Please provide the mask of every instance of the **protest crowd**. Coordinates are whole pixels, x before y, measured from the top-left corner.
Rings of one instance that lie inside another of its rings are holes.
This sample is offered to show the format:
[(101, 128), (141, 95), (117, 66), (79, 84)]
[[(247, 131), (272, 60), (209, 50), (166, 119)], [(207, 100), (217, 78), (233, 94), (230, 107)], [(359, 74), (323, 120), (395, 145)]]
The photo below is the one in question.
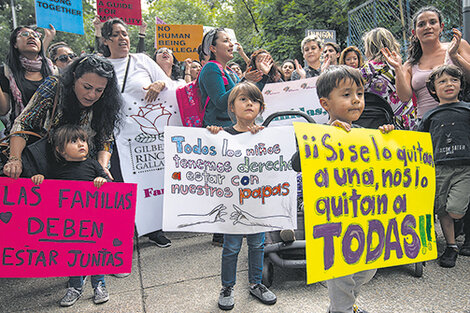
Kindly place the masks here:
[[(470, 257), (470, 214), (467, 209), (470, 203), (470, 136), (468, 129), (470, 114), (470, 88), (466, 83), (470, 78), (470, 45), (455, 28), (451, 42), (442, 42), (440, 34), (444, 31), (444, 18), (437, 7), (423, 7), (413, 16), (412, 34), (406, 60), (402, 60), (400, 44), (386, 28), (375, 28), (364, 34), (364, 52), (354, 46), (341, 48), (337, 43), (324, 42), (314, 35), (305, 37), (299, 44), (304, 60), (275, 60), (267, 50), (260, 48), (250, 54), (238, 43), (233, 42), (224, 28), (214, 28), (205, 33), (198, 49), (199, 59), (176, 60), (172, 49), (160, 47), (155, 51), (145, 51), (143, 40), (147, 25), (142, 21), (138, 37), (130, 38), (127, 24), (119, 18), (112, 18), (103, 23), (97, 17), (93, 22), (95, 29), (96, 45), (94, 54), (75, 53), (66, 42), (54, 42), (55, 28), (44, 29), (45, 37), (34, 27), (20, 26), (11, 32), (8, 53), (0, 70), (0, 119), (4, 126), (2, 135), (8, 143), (7, 157), (2, 160), (2, 175), (14, 178), (31, 178), (37, 186), (49, 179), (93, 181), (97, 189), (107, 182), (128, 182), (122, 170), (122, 152), (116, 143), (118, 132), (134, 122), (126, 116), (125, 107), (141, 102), (152, 103), (166, 90), (176, 90), (183, 126), (204, 127), (215, 136), (224, 131), (232, 135), (262, 132), (264, 127), (256, 123), (265, 106), (262, 90), (266, 85), (317, 77), (316, 86), (320, 104), (329, 116), (328, 125), (349, 131), (353, 128), (374, 128), (386, 133), (401, 130), (429, 132), (432, 139), (436, 169), (436, 197), (434, 209), (445, 239), (446, 247), (438, 262), (441, 267), (453, 268), (459, 256)], [(276, 304), (276, 295), (262, 283), (265, 233), (247, 234), (215, 234), (211, 243), (222, 247), (221, 266), (221, 289), (217, 296), (219, 309), (230, 310), (235, 306), (235, 285), (238, 254), (245, 236), (249, 249), (249, 293), (266, 305)], [(355, 304), (359, 289), (373, 277), (376, 270), (370, 269), (327, 281), (330, 304), (328, 313), (353, 313), (367, 312)], [(87, 276), (71, 276), (60, 306), (72, 306), (81, 296)], [(37, 141), (38, 135), (46, 139), (43, 153), (35, 156), (46, 165), (38, 169), (25, 159), (24, 150)], [(90, 279), (94, 292), (94, 303), (99, 304), (108, 301), (109, 297), (104, 275), (92, 275)], [(159, 247), (168, 248), (172, 244), (161, 228), (137, 236), (146, 236)], [(188, 88), (196, 88), (193, 96), (199, 98), (199, 110), (190, 109), (191, 99), (181, 100)], [(294, 230), (285, 229), (279, 232), (281, 239), (286, 245), (296, 241)], [(298, 152), (292, 158), (293, 170), (302, 173)], [(245, 64), (232, 62), (236, 50)], [(461, 248), (456, 243), (457, 236), (466, 236)], [(461, 146), (455, 154), (449, 153), (450, 146)], [(138, 40), (135, 53), (131, 53), (131, 42)], [(130, 273), (113, 274), (124, 279)], [(59, 6), (49, 6), (49, 10), (59, 10)], [(140, 130), (131, 134), (138, 137)]]

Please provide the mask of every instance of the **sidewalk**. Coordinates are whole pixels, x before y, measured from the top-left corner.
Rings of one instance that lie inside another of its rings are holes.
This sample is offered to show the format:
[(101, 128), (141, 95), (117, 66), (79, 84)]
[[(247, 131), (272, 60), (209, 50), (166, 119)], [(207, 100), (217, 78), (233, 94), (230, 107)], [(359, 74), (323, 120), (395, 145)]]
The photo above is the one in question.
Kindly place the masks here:
[[(220, 289), (220, 266), (222, 249), (211, 245), (212, 236), (207, 234), (171, 233), (167, 235), (172, 241), (172, 246), (168, 248), (158, 248), (146, 238), (140, 238), (134, 252), (132, 275), (126, 278), (105, 277), (110, 295), (110, 302), (100, 305), (93, 304), (91, 284), (87, 281), (82, 298), (71, 308), (61, 308), (58, 303), (65, 291), (67, 278), (6, 279), (0, 277), (0, 312), (175, 312), (219, 312), (217, 305), (218, 293)], [(470, 257), (459, 256), (456, 267), (452, 269), (440, 268), (435, 260), (426, 263), (423, 278), (412, 277), (414, 267), (410, 265), (381, 269), (369, 284), (365, 285), (358, 300), (359, 306), (371, 313), (387, 313), (396, 312), (419, 313), (423, 312), (470, 313)], [(249, 295), (247, 288), (248, 284), (247, 271), (247, 251), (245, 243), (239, 257), (238, 280), (235, 290), (235, 308), (230, 312), (313, 312), (325, 313), (328, 305), (327, 289), (323, 283), (305, 285), (305, 270), (288, 270), (275, 267), (274, 281), (271, 290), (278, 296), (278, 302), (273, 306), (265, 306)], [(438, 246), (444, 246), (441, 238)]]

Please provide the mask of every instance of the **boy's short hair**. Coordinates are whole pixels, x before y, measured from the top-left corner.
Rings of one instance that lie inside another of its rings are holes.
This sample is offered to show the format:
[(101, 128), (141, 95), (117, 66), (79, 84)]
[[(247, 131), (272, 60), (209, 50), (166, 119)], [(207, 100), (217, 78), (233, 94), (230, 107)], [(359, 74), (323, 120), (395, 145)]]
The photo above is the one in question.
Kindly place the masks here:
[(462, 70), (458, 67), (454, 65), (449, 64), (445, 64), (440, 66), (433, 70), (426, 81), (426, 86), (429, 92), (434, 99), (438, 102), (440, 102), (435, 90), (435, 81), (445, 73), (460, 80), (461, 85), (460, 87), (459, 98), (460, 100), (466, 86), (466, 82)]
[(235, 117), (230, 109), (234, 107), (234, 102), (238, 95), (243, 94), (245, 95), (253, 101), (256, 101), (260, 103), (260, 113), (264, 112), (265, 107), (264, 98), (262, 93), (256, 85), (252, 83), (248, 82), (243, 82), (236, 85), (231, 91), (229, 95), (228, 102), (228, 112), (231, 119), (234, 120)]
[(310, 35), (306, 37), (301, 41), (301, 50), (302, 54), (304, 51), (304, 47), (307, 43), (312, 41), (316, 43), (319, 49), (322, 49), (322, 42), (320, 38), (315, 35)]
[(364, 86), (362, 76), (359, 70), (345, 65), (336, 65), (330, 66), (318, 77), (316, 84), (318, 98), (328, 98), (333, 89), (337, 88), (341, 81), (350, 79), (358, 86)]
[(63, 160), (62, 154), (59, 154), (65, 150), (65, 145), (70, 142), (74, 140), (79, 139), (88, 142), (89, 137), (87, 131), (78, 125), (70, 124), (66, 124), (61, 126), (53, 131), (51, 135), (51, 141), (53, 149), (54, 155), (59, 162)]

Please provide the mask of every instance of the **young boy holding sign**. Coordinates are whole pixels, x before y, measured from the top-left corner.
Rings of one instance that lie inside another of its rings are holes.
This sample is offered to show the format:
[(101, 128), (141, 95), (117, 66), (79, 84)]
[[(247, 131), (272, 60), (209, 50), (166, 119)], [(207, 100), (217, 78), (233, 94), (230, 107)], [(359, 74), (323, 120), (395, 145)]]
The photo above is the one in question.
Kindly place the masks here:
[[(464, 217), (470, 200), (470, 159), (470, 136), (468, 130), (468, 126), (470, 122), (470, 104), (459, 101), (459, 97), (465, 88), (464, 76), (461, 70), (453, 65), (442, 65), (434, 70), (428, 78), (426, 85), (431, 95), (439, 102), (439, 106), (427, 112), (419, 125), (418, 130), (430, 132), (433, 144), (436, 176), (435, 212), (438, 216), (447, 245), (446, 249), (439, 259), (439, 266), (449, 268), (454, 267), (459, 252), (456, 244), (454, 230), (454, 221)], [(470, 247), (470, 238), (466, 237), (461, 253)]]
[[(100, 164), (95, 160), (88, 157), (88, 133), (78, 125), (67, 124), (54, 131), (52, 137), (52, 143), (55, 156), (58, 162), (52, 166), (50, 177), (47, 178), (70, 180), (93, 181), (96, 188), (100, 188), (107, 180), (107, 175)], [(84, 284), (87, 276), (71, 276), (69, 279), (67, 292), (60, 301), (60, 305), (66, 307), (71, 306), (81, 297)], [(106, 303), (109, 299), (109, 295), (105, 285), (104, 275), (91, 275), (91, 282), (94, 289), (94, 296), (93, 300), (95, 304)], [(41, 184), (44, 180), (45, 176), (39, 173), (31, 177), (33, 182), (37, 185)]]
[[(328, 125), (337, 126), (349, 132), (352, 128), (360, 127), (353, 124), (361, 115), (364, 108), (364, 86), (361, 74), (359, 70), (343, 65), (331, 66), (318, 77), (317, 84), (317, 92), (321, 105), (329, 114)], [(361, 286), (368, 282), (376, 274), (376, 269), (372, 269), (333, 279), (327, 281), (328, 292), (330, 300), (329, 313), (353, 313), (366, 312), (356, 307), (355, 302)], [(292, 164), (295, 171), (300, 172), (300, 158), (298, 152), (292, 157)], [(394, 129), (394, 125), (384, 125), (379, 128), (384, 134)]]

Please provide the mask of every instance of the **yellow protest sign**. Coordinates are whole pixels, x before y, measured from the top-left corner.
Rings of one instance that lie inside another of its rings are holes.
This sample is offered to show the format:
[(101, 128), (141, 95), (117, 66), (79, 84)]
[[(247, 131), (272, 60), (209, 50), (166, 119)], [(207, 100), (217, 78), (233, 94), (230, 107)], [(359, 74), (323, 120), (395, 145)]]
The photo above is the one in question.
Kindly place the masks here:
[(157, 48), (165, 47), (171, 49), (174, 55), (179, 61), (183, 61), (187, 58), (195, 59), (198, 60), (197, 47), (201, 44), (203, 36), (203, 25), (179, 25), (157, 24), (156, 27), (156, 41), (155, 43)]
[(433, 209), (435, 189), (435, 173), (432, 144), (429, 133), (422, 133), (396, 130), (384, 135), (379, 130), (361, 129), (352, 129), (349, 133), (337, 127), (304, 123), (294, 123), (301, 161), (303, 186), (307, 267), (307, 284), (343, 276), (364, 270), (425, 261), (435, 259), (437, 255)]

